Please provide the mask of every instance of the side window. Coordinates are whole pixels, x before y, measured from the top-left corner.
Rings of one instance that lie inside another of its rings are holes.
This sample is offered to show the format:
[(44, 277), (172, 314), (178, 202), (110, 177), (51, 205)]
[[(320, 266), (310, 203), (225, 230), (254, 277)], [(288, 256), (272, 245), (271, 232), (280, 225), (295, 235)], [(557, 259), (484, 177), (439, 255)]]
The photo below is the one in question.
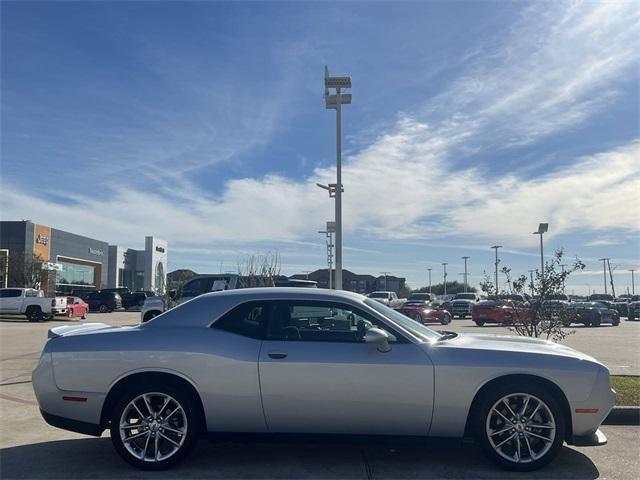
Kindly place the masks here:
[(202, 292), (203, 287), (203, 283), (202, 279), (197, 279), (190, 281), (184, 285), (181, 296), (184, 297), (194, 297), (199, 295), (204, 292)]
[(20, 297), (21, 295), (21, 290), (17, 289), (6, 289), (1, 291), (0, 292), (0, 297), (3, 298), (13, 298)]
[(264, 302), (247, 302), (236, 307), (224, 315), (213, 323), (212, 328), (223, 330), (243, 336), (258, 339), (262, 339), (264, 330), (268, 319), (270, 309), (268, 304)]
[(25, 290), (25, 297), (37, 297), (39, 292), (36, 290)]
[(401, 336), (369, 314), (349, 305), (327, 302), (301, 301), (277, 301), (274, 305), (265, 338), (272, 340), (343, 342), (359, 343), (364, 342), (364, 336), (369, 328), (379, 328), (385, 330), (389, 335), (391, 343), (399, 343), (405, 341)]

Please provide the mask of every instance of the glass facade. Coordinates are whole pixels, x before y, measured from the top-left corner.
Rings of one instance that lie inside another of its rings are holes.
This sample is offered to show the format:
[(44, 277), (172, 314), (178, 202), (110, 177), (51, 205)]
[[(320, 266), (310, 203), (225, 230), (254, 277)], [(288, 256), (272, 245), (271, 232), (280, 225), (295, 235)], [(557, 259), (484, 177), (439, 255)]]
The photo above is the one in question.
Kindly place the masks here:
[(66, 285), (95, 286), (95, 273), (96, 267), (92, 266), (64, 262), (60, 262), (63, 267), (61, 271), (57, 271), (56, 278), (56, 283)]

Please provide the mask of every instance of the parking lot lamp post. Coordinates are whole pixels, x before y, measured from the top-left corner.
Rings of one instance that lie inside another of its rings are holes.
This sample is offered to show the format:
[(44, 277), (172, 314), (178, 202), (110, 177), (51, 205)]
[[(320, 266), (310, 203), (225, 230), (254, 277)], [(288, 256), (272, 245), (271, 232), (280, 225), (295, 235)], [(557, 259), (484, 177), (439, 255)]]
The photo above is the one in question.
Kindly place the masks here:
[(635, 282), (634, 277), (636, 269), (630, 269), (629, 270), (631, 273), (632, 294), (633, 295), (635, 295)]
[(468, 287), (468, 277), (467, 262), (470, 257), (468, 256), (462, 256), (464, 257), (460, 257), (464, 260), (464, 291), (466, 294)]
[(442, 263), (443, 267), (444, 275), (444, 294), (445, 298), (447, 294), (447, 274), (446, 265), (447, 267), (448, 263)]
[[(335, 220), (336, 224), (335, 239), (335, 266), (336, 270), (335, 281), (335, 288), (339, 290), (342, 289), (342, 206), (341, 200), (343, 188), (342, 184), (341, 163), (341, 107), (342, 105), (351, 103), (351, 94), (342, 94), (341, 89), (351, 89), (351, 77), (346, 76), (342, 77), (333, 77), (329, 76), (328, 67), (325, 66), (324, 78), (325, 94), (325, 103), (326, 109), (336, 109), (336, 179), (335, 202)], [(330, 94), (330, 89), (335, 89), (336, 94)]]
[[(541, 268), (542, 290), (544, 290), (544, 267), (543, 234), (548, 232), (548, 223), (540, 223), (537, 231), (532, 234), (540, 236), (540, 250)], [(541, 292), (542, 295), (545, 292)]]
[(392, 272), (380, 272), (381, 275), (384, 275), (384, 290), (387, 291), (387, 275), (388, 275)]
[(429, 286), (429, 294), (433, 293), (432, 292), (432, 283), (431, 276), (432, 268), (428, 268)]
[(500, 245), (495, 245), (491, 247), (491, 248), (495, 250), (495, 285), (496, 295), (500, 294), (499, 293), (498, 272), (499, 259), (498, 258), (498, 249), (503, 247)]
[(604, 293), (606, 296), (607, 292), (607, 282), (606, 267), (606, 263), (608, 259), (609, 258), (602, 258), (598, 260), (603, 262), (603, 271), (604, 289)]
[(332, 276), (333, 258), (333, 254), (332, 250), (333, 246), (332, 237), (332, 231), (329, 229), (317, 232), (326, 236), (327, 257), (328, 271), (329, 276), (328, 277), (328, 288), (332, 290)]

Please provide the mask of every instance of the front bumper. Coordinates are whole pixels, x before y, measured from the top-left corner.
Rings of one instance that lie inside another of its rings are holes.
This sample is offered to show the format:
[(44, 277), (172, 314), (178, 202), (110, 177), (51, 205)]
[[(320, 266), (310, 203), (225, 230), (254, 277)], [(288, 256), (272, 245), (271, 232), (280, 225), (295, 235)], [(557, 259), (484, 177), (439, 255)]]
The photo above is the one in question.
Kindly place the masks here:
[(574, 436), (567, 443), (574, 446), (584, 447), (587, 446), (599, 446), (606, 445), (608, 441), (606, 437), (602, 431), (599, 429), (593, 433), (588, 435), (578, 436)]

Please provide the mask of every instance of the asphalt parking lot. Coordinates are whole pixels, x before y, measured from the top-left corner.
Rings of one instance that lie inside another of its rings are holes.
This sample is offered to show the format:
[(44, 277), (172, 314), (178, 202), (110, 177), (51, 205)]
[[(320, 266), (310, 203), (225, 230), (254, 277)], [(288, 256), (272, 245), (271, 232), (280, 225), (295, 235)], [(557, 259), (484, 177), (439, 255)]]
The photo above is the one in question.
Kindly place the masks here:
[[(2, 426), (0, 436), (0, 473), (2, 478), (309, 478), (564, 478), (586, 478), (635, 479), (640, 477), (640, 428), (636, 426), (606, 426), (602, 428), (609, 439), (608, 445), (598, 448), (565, 447), (556, 461), (542, 471), (528, 474), (516, 474), (498, 470), (486, 460), (476, 446), (457, 442), (431, 442), (423, 447), (364, 445), (212, 444), (203, 440), (188, 461), (174, 471), (155, 473), (140, 472), (123, 463), (113, 450), (106, 434), (103, 438), (86, 437), (50, 427), (40, 417), (30, 382), (30, 374), (39, 356), (49, 328), (70, 323), (65, 320), (32, 324), (20, 318), (0, 319), (0, 415)], [(638, 346), (640, 338), (640, 322), (624, 322), (618, 327), (605, 326), (594, 329), (576, 327), (566, 343), (603, 361), (616, 373), (640, 374)], [(119, 325), (136, 324), (139, 318), (138, 312), (117, 312), (110, 314), (91, 314), (88, 321)], [(469, 320), (455, 320), (447, 327), (433, 326), (450, 330), (500, 334), (510, 333), (503, 327), (477, 327)]]

